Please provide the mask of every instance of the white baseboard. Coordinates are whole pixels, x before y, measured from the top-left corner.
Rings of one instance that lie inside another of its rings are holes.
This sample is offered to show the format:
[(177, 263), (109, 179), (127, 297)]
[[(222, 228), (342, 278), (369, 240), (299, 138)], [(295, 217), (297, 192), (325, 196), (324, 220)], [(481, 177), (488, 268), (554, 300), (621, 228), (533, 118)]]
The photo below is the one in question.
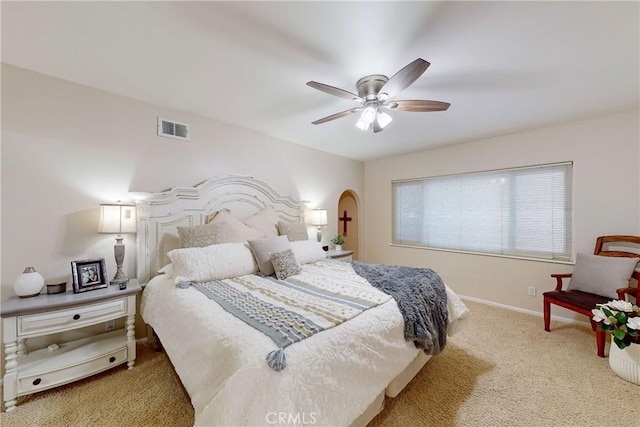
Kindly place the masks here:
[[(494, 302), (487, 300), (461, 295), (459, 295), (462, 300), (466, 300), (500, 308), (532, 315), (539, 317), (543, 317), (543, 313), (535, 311), (507, 305)], [(552, 320), (564, 323), (570, 324), (574, 324), (584, 326), (591, 327), (591, 323), (555, 315), (551, 315)]]

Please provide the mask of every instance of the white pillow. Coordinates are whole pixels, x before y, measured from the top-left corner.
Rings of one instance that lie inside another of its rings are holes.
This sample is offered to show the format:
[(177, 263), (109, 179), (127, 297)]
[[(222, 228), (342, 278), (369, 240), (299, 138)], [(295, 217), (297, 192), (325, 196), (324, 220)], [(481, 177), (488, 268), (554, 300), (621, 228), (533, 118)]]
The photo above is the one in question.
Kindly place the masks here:
[(238, 243), (256, 239), (265, 238), (266, 236), (263, 232), (256, 230), (245, 224), (228, 213), (221, 210), (210, 222), (209, 224), (226, 223), (224, 227), (224, 239), (222, 243)]
[(291, 248), (299, 265), (315, 262), (326, 258), (326, 252), (322, 248), (322, 243), (312, 240), (291, 241)]
[(275, 273), (274, 266), (272, 263), (270, 255), (274, 253), (278, 253), (291, 248), (290, 243), (286, 236), (278, 236), (274, 237), (248, 241), (251, 249), (258, 263), (260, 273), (264, 276), (270, 276)]
[(630, 286), (629, 284), (630, 278), (638, 262), (638, 258), (601, 256), (581, 253), (577, 253), (575, 267), (568, 286), (568, 290), (578, 290), (612, 298), (617, 299), (616, 289)]
[(174, 276), (174, 283), (177, 284), (182, 281), (193, 281), (198, 282), (230, 278), (257, 272), (258, 267), (252, 252), (247, 243), (228, 243), (199, 248), (184, 248), (171, 250), (168, 255), (173, 264)]
[(267, 206), (259, 212), (246, 219), (243, 223), (260, 232), (264, 233), (265, 236), (270, 237), (278, 236), (278, 230), (277, 226), (278, 220), (278, 215), (272, 206)]

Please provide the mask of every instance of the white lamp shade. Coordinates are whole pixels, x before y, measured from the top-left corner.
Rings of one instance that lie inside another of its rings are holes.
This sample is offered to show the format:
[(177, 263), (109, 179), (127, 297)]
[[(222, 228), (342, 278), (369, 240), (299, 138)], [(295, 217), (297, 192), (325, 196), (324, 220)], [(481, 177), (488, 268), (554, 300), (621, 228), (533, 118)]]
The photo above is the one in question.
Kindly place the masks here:
[(135, 233), (137, 224), (136, 217), (136, 208), (132, 205), (110, 204), (102, 204), (100, 207), (100, 219), (99, 232), (102, 233), (124, 234), (129, 233)]
[(369, 123), (365, 123), (361, 117), (356, 124), (356, 126), (360, 129), (364, 131), (368, 130), (369, 126)]
[(392, 117), (388, 114), (384, 112), (379, 112), (377, 116), (377, 120), (379, 125), (381, 128), (385, 128), (392, 121)]
[(327, 215), (327, 210), (323, 209), (315, 209), (311, 211), (310, 218), (310, 224), (316, 226), (323, 226), (328, 224)]
[(376, 111), (373, 107), (369, 106), (363, 110), (363, 111), (361, 115), (361, 119), (364, 123), (369, 124), (370, 124), (375, 120), (376, 116)]

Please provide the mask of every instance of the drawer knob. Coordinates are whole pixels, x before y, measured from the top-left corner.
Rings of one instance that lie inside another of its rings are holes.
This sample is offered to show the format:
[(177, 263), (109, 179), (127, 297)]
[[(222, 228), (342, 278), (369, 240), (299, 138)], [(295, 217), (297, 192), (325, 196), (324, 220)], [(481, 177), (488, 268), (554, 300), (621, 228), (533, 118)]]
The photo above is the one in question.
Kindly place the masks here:
[(40, 384), (41, 382), (41, 378), (38, 378), (33, 381), (33, 385), (36, 386)]
[(115, 362), (116, 358), (112, 356), (112, 357), (109, 358), (109, 362), (111, 363)]
[(80, 319), (81, 316), (79, 314), (75, 314), (73, 317), (74, 320), (76, 320)]

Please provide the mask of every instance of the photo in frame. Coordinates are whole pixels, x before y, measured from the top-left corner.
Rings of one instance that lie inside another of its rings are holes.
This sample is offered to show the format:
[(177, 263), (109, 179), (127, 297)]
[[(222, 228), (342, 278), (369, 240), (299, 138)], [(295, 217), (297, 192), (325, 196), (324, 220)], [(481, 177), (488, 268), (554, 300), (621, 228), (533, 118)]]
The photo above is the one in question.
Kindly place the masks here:
[(83, 292), (107, 287), (108, 285), (105, 261), (103, 257), (99, 259), (90, 259), (74, 261), (71, 262), (72, 275), (73, 279), (73, 289), (74, 293)]

